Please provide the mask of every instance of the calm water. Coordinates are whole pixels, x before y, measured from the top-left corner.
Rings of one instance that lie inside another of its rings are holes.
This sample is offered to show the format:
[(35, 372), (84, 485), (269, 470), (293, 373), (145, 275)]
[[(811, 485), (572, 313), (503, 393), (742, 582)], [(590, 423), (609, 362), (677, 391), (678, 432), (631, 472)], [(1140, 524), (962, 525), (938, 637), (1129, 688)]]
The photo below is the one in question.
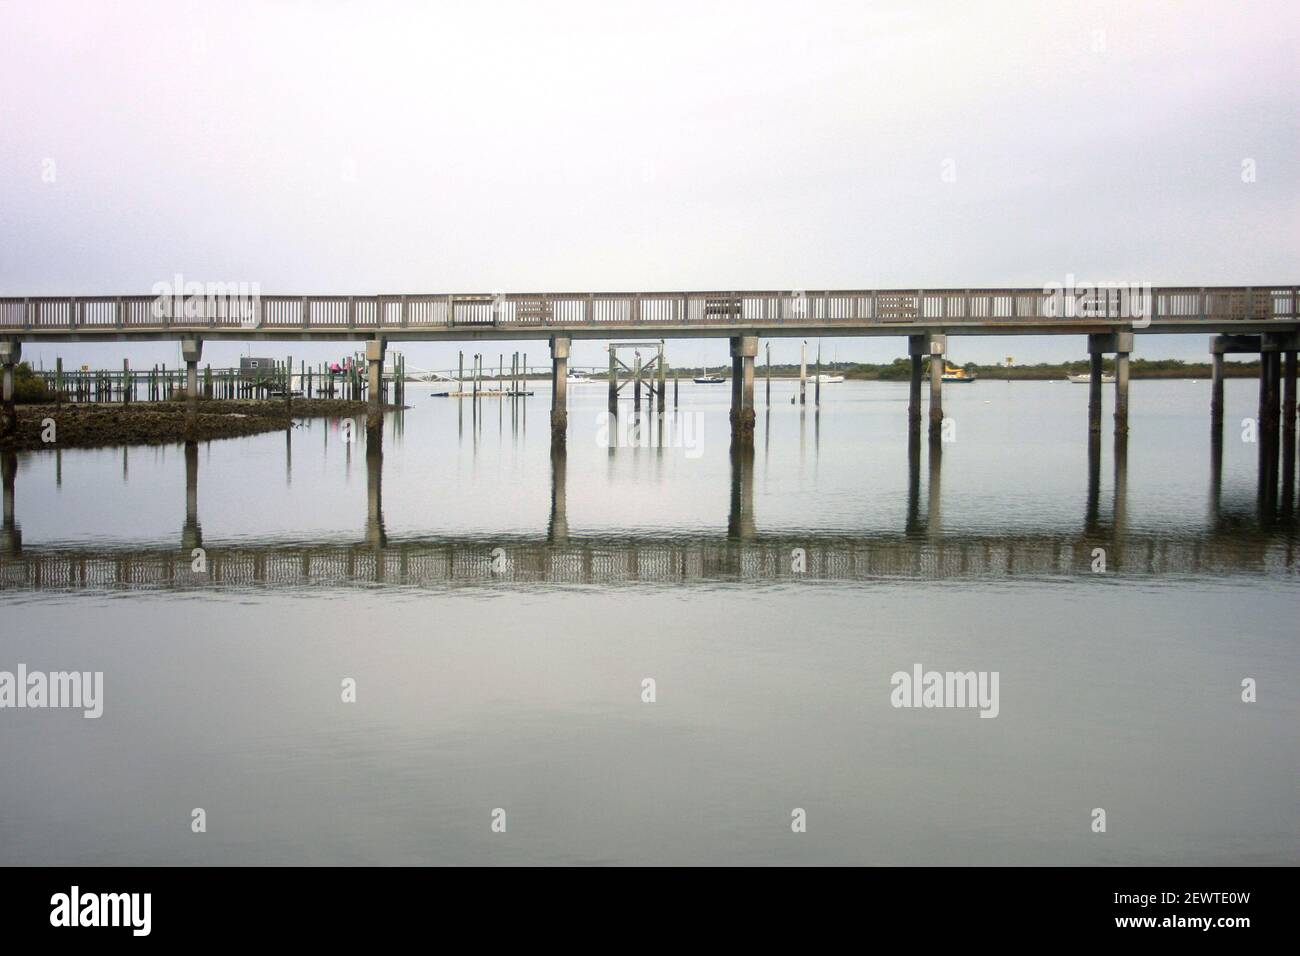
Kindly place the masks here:
[[(606, 394), (599, 384), (571, 390), (568, 454), (552, 458), (545, 386), (525, 404), (434, 399), (412, 387), (408, 412), (388, 417), (381, 453), (338, 421), (203, 446), (30, 453), (19, 456), (0, 562), (0, 669), (104, 671), (104, 716), (94, 721), (68, 710), (0, 710), (0, 863), (921, 863), (1207, 864), (1300, 863), (1296, 827), (1300, 711), (1295, 520), (1259, 503), (1257, 446), (1241, 441), (1240, 421), (1255, 414), (1256, 384), (1230, 380), (1221, 457), (1211, 449), (1208, 381), (1134, 382), (1127, 452), (1112, 445), (1108, 396), (1103, 439), (1089, 447), (1082, 385), (984, 382), (944, 390), (955, 441), (908, 443), (905, 384), (824, 385), (821, 413), (790, 405), (794, 383), (776, 382), (768, 410), (761, 383), (753, 460), (729, 453), (726, 386), (682, 385), (678, 440), (669, 447), (609, 447), (599, 420)], [(891, 707), (891, 674), (924, 668), (1000, 673), (999, 713)], [(187, 570), (198, 545), (211, 565), (201, 576)], [(1258, 680), (1258, 702), (1241, 702), (1242, 679)], [(207, 811), (207, 833), (190, 832), (194, 807)], [(792, 809), (807, 811), (807, 833), (791, 833)], [(1107, 811), (1107, 833), (1090, 832), (1095, 807)], [(357, 702), (341, 702), (343, 679), (356, 680)], [(506, 810), (506, 833), (491, 832), (493, 809)], [(655, 680), (656, 702), (642, 702), (644, 679)], [(1099, 547), (1108, 568), (1091, 571)]]

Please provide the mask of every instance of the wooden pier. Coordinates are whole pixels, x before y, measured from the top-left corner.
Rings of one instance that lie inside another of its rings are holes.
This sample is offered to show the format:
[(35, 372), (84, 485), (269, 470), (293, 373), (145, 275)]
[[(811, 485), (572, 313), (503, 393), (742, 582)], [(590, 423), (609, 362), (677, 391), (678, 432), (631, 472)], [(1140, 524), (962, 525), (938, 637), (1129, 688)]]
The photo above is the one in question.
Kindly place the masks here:
[[(23, 342), (180, 340), (185, 357), (187, 395), (198, 395), (198, 365), (204, 340), (361, 340), (366, 348), (365, 390), (371, 427), (382, 420), (383, 366), (388, 342), (547, 339), (552, 361), (552, 429), (556, 441), (564, 442), (567, 429), (566, 371), (572, 339), (614, 339), (632, 333), (656, 338), (726, 337), (731, 341), (733, 441), (752, 444), (754, 363), (760, 338), (799, 336), (906, 336), (912, 362), (909, 423), (917, 426), (921, 418), (923, 359), (929, 357), (928, 417), (932, 434), (943, 426), (942, 373), (949, 337), (964, 335), (1086, 335), (1091, 364), (1088, 429), (1100, 429), (1102, 355), (1114, 355), (1116, 434), (1128, 432), (1129, 360), (1137, 335), (1211, 332), (1211, 351), (1255, 351), (1261, 355), (1261, 430), (1271, 436), (1283, 420), (1294, 435), (1297, 353), (1300, 348), (1300, 291), (1297, 286), (1177, 287), (1113, 284), (1070, 288), (1050, 283), (1041, 288), (681, 292), (498, 293), (494, 294), (94, 296), (0, 298), (0, 360), (4, 369), (5, 414), (0, 433), (12, 425), (12, 372)], [(176, 388), (165, 374), (165, 387)]]

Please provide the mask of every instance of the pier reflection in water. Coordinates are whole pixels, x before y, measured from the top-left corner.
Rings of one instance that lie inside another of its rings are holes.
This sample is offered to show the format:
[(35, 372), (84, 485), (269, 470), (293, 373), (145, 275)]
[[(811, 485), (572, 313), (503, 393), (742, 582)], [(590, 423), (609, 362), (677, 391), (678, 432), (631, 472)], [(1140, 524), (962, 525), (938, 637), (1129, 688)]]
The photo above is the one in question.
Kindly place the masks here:
[[(1122, 434), (1114, 439), (1110, 508), (1102, 505), (1102, 435), (1087, 433), (1086, 496), (1078, 529), (944, 534), (942, 474), (945, 442), (936, 434), (910, 428), (906, 446), (906, 515), (901, 527), (820, 532), (762, 528), (755, 509), (755, 447), (730, 446), (725, 533), (569, 533), (568, 444), (552, 444), (549, 454), (550, 507), (545, 529), (479, 536), (461, 533), (405, 535), (390, 541), (384, 519), (384, 433), (349, 421), (323, 433), (342, 437), (349, 469), (355, 443), (364, 448), (366, 520), (357, 541), (258, 539), (205, 543), (200, 520), (200, 447), (194, 441), (184, 444), (184, 518), (177, 549), (131, 541), (93, 546), (24, 547), (16, 507), (18, 460), (13, 451), (0, 455), (4, 479), (4, 519), (0, 553), (0, 588), (53, 588), (254, 586), (285, 587), (383, 582), (402, 585), (687, 583), (698, 581), (800, 582), (905, 577), (1055, 576), (1093, 573), (1099, 547), (1111, 574), (1227, 574), (1295, 570), (1293, 486), (1283, 482), (1280, 502), (1261, 478), (1254, 522), (1240, 503), (1228, 514), (1223, 513), (1223, 429), (1211, 430), (1210, 520), (1204, 527), (1128, 532), (1128, 442)], [(640, 424), (655, 437), (648, 448), (608, 441), (608, 456), (665, 455), (663, 415), (650, 414)], [(799, 409), (800, 443), (811, 428), (816, 450), (821, 412)], [(292, 486), (293, 429), (284, 434), (284, 484)], [(508, 421), (512, 435), (520, 438), (527, 415), (513, 402)], [(389, 441), (401, 444), (405, 416), (390, 416)], [(477, 451), (481, 402), (467, 402), (475, 426), (470, 440)], [(191, 569), (195, 548), (204, 548), (204, 571)], [(799, 570), (792, 570), (790, 556), (798, 548), (806, 559)], [(1261, 470), (1278, 464), (1271, 452), (1259, 456)], [(510, 560), (493, 562), (493, 550), (503, 549)], [(62, 457), (55, 473), (62, 484)]]

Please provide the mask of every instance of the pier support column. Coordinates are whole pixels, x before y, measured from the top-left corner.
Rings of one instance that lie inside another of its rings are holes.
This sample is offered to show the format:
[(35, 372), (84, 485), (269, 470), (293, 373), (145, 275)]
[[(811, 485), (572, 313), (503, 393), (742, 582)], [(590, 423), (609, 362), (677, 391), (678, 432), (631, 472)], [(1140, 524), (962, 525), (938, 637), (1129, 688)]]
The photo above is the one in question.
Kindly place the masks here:
[(923, 373), (923, 359), (928, 347), (927, 337), (923, 335), (912, 335), (907, 338), (910, 363), (910, 375), (908, 417), (909, 429), (919, 429), (922, 413), (921, 409)]
[(730, 341), (733, 366), (731, 421), (733, 443), (752, 444), (755, 422), (753, 387), (754, 379), (754, 363), (757, 352), (758, 336), (733, 336)]
[(1089, 362), (1088, 430), (1090, 434), (1099, 434), (1101, 430), (1103, 373), (1103, 366), (1104, 354), (1099, 351), (1090, 351)]
[(1260, 505), (1270, 511), (1276, 503), (1277, 497), (1278, 467), (1280, 459), (1281, 389), (1281, 365), (1283, 341), (1280, 335), (1270, 333), (1261, 336), (1260, 370), (1259, 432), (1260, 468)]
[(15, 368), (21, 357), (21, 341), (14, 339), (0, 341), (0, 365), (3, 377), (0, 386), (0, 399), (2, 403), (0, 410), (0, 438), (11, 436), (17, 431), (17, 419), (15, 405)]
[(1116, 436), (1126, 435), (1128, 431), (1129, 381), (1129, 360), (1133, 345), (1133, 332), (1115, 332), (1114, 336), (1115, 344), (1115, 400), (1114, 423)]
[(0, 527), (0, 552), (14, 554), (21, 551), (21, 532), (15, 518), (15, 488), (17, 468), (17, 452), (11, 448), (0, 449), (0, 476), (3, 486), (3, 518)]
[(1216, 429), (1222, 426), (1224, 407), (1224, 356), (1228, 342), (1224, 336), (1211, 336), (1210, 341), (1210, 348), (1212, 363), (1211, 403), (1210, 407), (1212, 426)]
[(1283, 391), (1282, 408), (1282, 474), (1283, 508), (1289, 513), (1294, 503), (1296, 479), (1296, 454), (1297, 374), (1297, 351), (1293, 348), (1288, 348), (1282, 355), (1282, 387)]
[(367, 429), (372, 430), (381, 428), (383, 419), (382, 373), (386, 349), (386, 341), (382, 337), (366, 341), (367, 373)]
[(930, 359), (930, 403), (929, 414), (930, 432), (932, 436), (941, 434), (943, 417), (942, 398), (942, 377), (944, 369), (946, 346), (946, 334), (935, 333), (927, 336)]
[(186, 366), (186, 406), (185, 421), (187, 433), (193, 429), (197, 418), (198, 400), (198, 366), (202, 353), (202, 340), (197, 338), (181, 339), (182, 356)]
[(567, 430), (567, 386), (568, 364), (571, 342), (570, 338), (563, 336), (553, 336), (550, 340), (552, 360), (552, 392), (551, 427), (553, 444), (564, 444)]

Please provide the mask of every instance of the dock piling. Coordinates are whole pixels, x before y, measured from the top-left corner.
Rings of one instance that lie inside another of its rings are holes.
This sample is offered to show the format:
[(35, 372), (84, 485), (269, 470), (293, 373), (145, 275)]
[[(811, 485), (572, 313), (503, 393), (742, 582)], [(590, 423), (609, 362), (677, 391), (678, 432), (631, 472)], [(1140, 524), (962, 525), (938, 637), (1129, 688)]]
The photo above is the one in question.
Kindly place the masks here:
[(181, 339), (181, 347), (182, 357), (186, 365), (186, 406), (185, 419), (187, 432), (192, 431), (196, 423), (198, 402), (198, 363), (201, 358), (202, 350), (202, 340), (198, 338)]
[(387, 341), (381, 337), (366, 341), (366, 356), (368, 369), (367, 394), (367, 429), (372, 430), (378, 429), (382, 424), (383, 413), (382, 398), (382, 373)]
[(919, 429), (921, 419), (923, 368), (923, 362), (927, 347), (927, 337), (923, 335), (912, 335), (907, 338), (910, 362), (910, 374), (908, 420), (910, 429)]
[(568, 364), (571, 342), (567, 336), (553, 336), (550, 340), (552, 360), (552, 402), (551, 417), (552, 445), (564, 445), (567, 430), (567, 386)]
[(758, 337), (754, 335), (732, 336), (730, 340), (733, 369), (732, 374), (732, 391), (731, 420), (733, 444), (752, 445), (755, 421), (753, 386), (754, 382), (754, 363), (757, 352)]
[(0, 398), (2, 405), (0, 412), (0, 437), (6, 437), (15, 433), (17, 428), (17, 418), (15, 406), (15, 368), (21, 357), (21, 342), (15, 338), (8, 340), (0, 340), (0, 366), (3, 370), (0, 386)]
[(941, 433), (943, 418), (942, 395), (942, 377), (944, 368), (946, 348), (946, 335), (942, 333), (934, 333), (927, 336), (930, 359), (930, 394), (929, 423), (930, 433), (932, 437)]

